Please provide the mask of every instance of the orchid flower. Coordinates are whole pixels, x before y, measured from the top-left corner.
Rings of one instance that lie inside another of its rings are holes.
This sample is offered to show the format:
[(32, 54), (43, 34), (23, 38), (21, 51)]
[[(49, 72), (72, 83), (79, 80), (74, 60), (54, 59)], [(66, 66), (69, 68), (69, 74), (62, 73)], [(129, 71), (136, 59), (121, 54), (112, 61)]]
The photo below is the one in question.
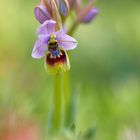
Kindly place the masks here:
[(70, 69), (70, 66), (68, 56), (66, 51), (74, 49), (77, 45), (77, 41), (72, 37), (68, 35), (61, 29), (59, 31), (55, 31), (55, 26), (56, 22), (53, 20), (46, 20), (38, 29), (37, 31), (38, 35), (38, 39), (35, 44), (32, 53), (32, 57), (36, 59), (39, 59), (45, 57), (45, 62), (46, 70), (51, 74), (55, 74), (61, 70), (62, 68), (65, 72), (66, 71)]

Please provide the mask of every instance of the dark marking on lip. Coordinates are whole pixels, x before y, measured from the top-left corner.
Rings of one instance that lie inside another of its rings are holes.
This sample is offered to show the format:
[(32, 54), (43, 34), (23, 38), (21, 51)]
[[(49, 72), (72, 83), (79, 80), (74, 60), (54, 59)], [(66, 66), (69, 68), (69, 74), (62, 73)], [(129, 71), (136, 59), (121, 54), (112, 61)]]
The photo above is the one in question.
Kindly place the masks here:
[(46, 63), (50, 64), (48, 65), (54, 66), (54, 65), (59, 63), (60, 64), (61, 64), (65, 63), (67, 58), (66, 59), (66, 54), (64, 50), (59, 50), (60, 52), (60, 56), (58, 57), (57, 55), (56, 58), (52, 57), (51, 58), (51, 53), (48, 53), (46, 57)]

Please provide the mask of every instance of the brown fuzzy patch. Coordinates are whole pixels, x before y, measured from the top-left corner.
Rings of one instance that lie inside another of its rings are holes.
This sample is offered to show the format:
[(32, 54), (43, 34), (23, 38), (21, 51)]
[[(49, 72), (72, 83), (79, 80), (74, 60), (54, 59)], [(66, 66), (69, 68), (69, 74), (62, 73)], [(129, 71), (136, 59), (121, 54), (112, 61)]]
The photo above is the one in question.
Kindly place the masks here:
[(52, 66), (54, 66), (56, 64), (62, 64), (66, 62), (66, 54), (64, 50), (60, 50), (60, 54), (61, 53), (60, 57), (57, 56), (56, 58), (51, 58), (51, 53), (47, 53), (49, 54), (46, 56), (46, 63), (47, 63)]

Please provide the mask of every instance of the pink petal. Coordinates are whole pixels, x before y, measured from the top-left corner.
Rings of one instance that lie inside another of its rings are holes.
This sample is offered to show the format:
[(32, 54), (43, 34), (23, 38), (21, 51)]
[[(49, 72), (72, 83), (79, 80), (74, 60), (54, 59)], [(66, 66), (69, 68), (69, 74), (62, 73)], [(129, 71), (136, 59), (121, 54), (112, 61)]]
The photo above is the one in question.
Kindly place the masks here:
[(44, 34), (48, 36), (49, 35), (55, 32), (55, 26), (56, 22), (53, 20), (47, 20), (38, 28), (37, 33), (40, 34)]
[(56, 34), (59, 45), (59, 47), (64, 47), (65, 50), (71, 50), (75, 48), (76, 48), (77, 44), (78, 44), (76, 40), (72, 37), (68, 35), (62, 30), (61, 30), (56, 33)]
[(45, 56), (45, 52), (47, 51), (47, 41), (49, 37), (41, 36), (39, 36), (39, 38), (35, 43), (32, 53), (32, 57), (36, 59), (39, 59)]

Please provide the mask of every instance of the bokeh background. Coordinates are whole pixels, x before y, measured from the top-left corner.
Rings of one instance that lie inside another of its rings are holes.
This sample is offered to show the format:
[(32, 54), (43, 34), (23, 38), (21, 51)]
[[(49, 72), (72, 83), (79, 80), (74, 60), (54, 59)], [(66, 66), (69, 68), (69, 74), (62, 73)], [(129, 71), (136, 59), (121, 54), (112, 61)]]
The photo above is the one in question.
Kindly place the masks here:
[[(140, 139), (140, 56), (140, 0), (98, 0), (95, 5), (100, 9), (100, 15), (91, 24), (85, 25), (80, 25), (74, 36), (78, 40), (79, 44), (75, 50), (71, 52), (70, 60), (71, 64), (71, 82), (72, 92), (78, 92), (80, 98), (78, 103), (76, 127), (77, 127), (77, 132), (83, 132), (88, 128), (95, 124), (96, 130), (95, 140), (136, 140)], [(31, 56), (31, 52), (35, 41), (37, 37), (35, 31), (39, 24), (34, 17), (33, 10), (38, 1), (20, 0), (12, 0), (8, 1), (0, 0), (0, 136), (3, 135), (3, 128), (11, 127), (13, 123), (15, 127), (21, 128), (18, 133), (19, 137), (22, 137), (22, 132), (30, 130), (31, 134), (32, 135), (36, 134), (35, 138), (29, 138), (32, 140), (38, 140), (41, 134), (38, 130), (40, 128), (45, 131), (45, 128), (47, 124), (48, 112), (49, 112), (52, 100), (53, 88), (53, 77), (46, 74), (43, 60), (34, 60)], [(20, 120), (24, 120), (21, 124)], [(8, 124), (4, 122), (9, 122)], [(17, 131), (15, 133), (16, 136)]]

